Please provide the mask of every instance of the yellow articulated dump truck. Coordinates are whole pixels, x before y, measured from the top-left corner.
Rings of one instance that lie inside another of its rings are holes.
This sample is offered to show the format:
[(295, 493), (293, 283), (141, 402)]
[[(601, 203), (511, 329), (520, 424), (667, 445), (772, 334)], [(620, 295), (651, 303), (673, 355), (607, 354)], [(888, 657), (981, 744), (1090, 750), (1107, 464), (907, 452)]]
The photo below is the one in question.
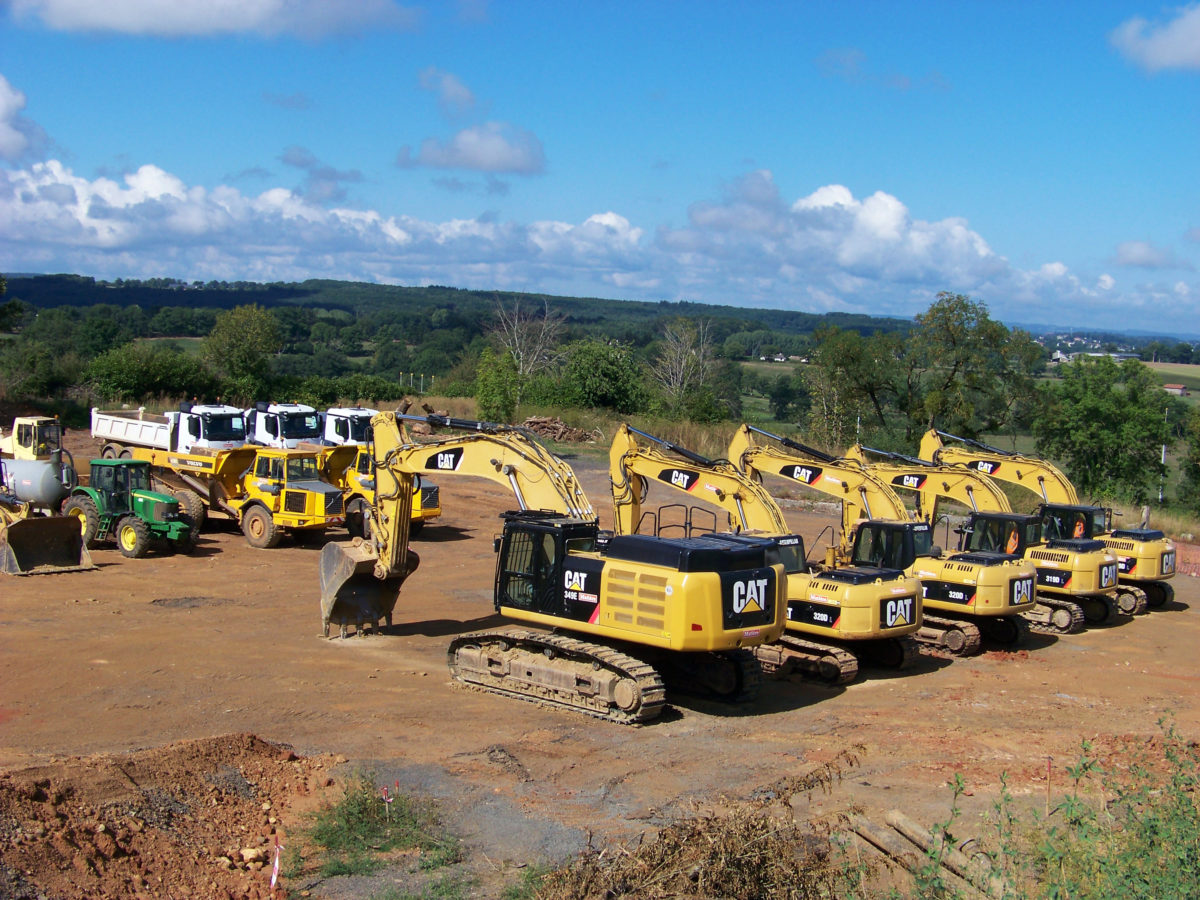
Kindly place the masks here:
[(286, 532), (299, 537), (344, 524), (344, 498), (342, 489), (321, 479), (316, 452), (246, 446), (233, 449), (184, 453), (141, 447), (126, 448), (132, 458), (151, 463), (155, 483), (166, 488), (178, 498), (182, 508), (198, 522), (207, 512), (221, 512), (237, 520), (250, 546), (261, 548), (275, 547)]

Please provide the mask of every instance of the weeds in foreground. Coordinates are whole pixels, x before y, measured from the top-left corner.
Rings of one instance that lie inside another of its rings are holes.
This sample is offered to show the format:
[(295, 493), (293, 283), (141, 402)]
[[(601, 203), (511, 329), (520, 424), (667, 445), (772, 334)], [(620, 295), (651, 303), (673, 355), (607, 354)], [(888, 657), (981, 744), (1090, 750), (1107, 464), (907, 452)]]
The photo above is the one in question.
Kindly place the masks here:
[[(1102, 756), (1091, 743), (1084, 740), (1078, 760), (1067, 768), (1072, 787), (1047, 814), (1037, 810), (1019, 811), (1004, 779), (989, 819), (992, 846), (984, 848), (990, 867), (992, 894), (998, 900), (1084, 898), (1195, 898), (1200, 882), (1200, 806), (1196, 787), (1200, 786), (1200, 751), (1195, 742), (1183, 741), (1173, 725), (1164, 725), (1162, 736), (1136, 743), (1129, 742)], [(923, 870), (913, 878), (913, 896), (956, 898), (968, 895)], [(957, 780), (951, 822), (955, 818), (962, 784)]]
[(320, 875), (324, 877), (353, 874), (368, 874), (379, 868), (393, 851), (416, 850), (420, 853), (418, 865), (422, 869), (433, 869), (451, 865), (461, 858), (458, 840), (443, 833), (432, 805), (375, 785), (375, 778), (369, 773), (360, 772), (352, 774), (346, 785), (344, 795), (338, 803), (319, 812), (306, 838), (315, 849)]

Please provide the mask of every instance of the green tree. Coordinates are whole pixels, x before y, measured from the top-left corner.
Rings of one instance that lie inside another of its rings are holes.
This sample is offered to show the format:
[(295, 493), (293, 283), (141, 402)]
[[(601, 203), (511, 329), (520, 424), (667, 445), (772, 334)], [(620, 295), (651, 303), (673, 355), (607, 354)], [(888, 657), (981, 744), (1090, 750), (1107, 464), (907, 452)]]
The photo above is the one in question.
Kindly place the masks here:
[(570, 345), (566, 350), (567, 357), (562, 376), (562, 393), (564, 402), (577, 408), (606, 408), (622, 413), (636, 412), (645, 409), (646, 393), (641, 372), (631, 354), (625, 349), (596, 340), (585, 340)]
[(511, 422), (515, 415), (518, 399), (519, 374), (512, 356), (505, 352), (496, 352), (486, 347), (482, 353), (477, 371), (475, 385), (475, 395), (478, 413), (481, 419), (501, 423)]
[(217, 393), (217, 382), (199, 359), (178, 351), (145, 343), (135, 343), (116, 347), (92, 359), (85, 372), (85, 379), (103, 399), (118, 401), (140, 401), (153, 398), (177, 397), (181, 398), (212, 397)]
[[(0, 305), (0, 331), (8, 331), (13, 329), (24, 315), (26, 306), (18, 300), (14, 299)], [(7, 291), (7, 285), (6, 278), (0, 274), (0, 298), (4, 297)]]
[(1180, 463), (1180, 471), (1179, 500), (1193, 513), (1200, 514), (1200, 408), (1191, 407), (1185, 420), (1184, 431), (1185, 450)]
[(1081, 357), (1058, 368), (1060, 380), (1043, 384), (1038, 390), (1041, 409), (1033, 424), (1038, 452), (1064, 461), (1066, 472), (1083, 498), (1111, 497), (1141, 502), (1147, 500), (1162, 475), (1160, 449), (1168, 439), (1165, 411), (1170, 407), (1169, 398), (1151, 369), (1136, 360), (1126, 360), (1119, 365), (1110, 357)]
[(239, 381), (264, 382), (269, 371), (271, 359), (282, 348), (282, 340), (276, 319), (269, 311), (255, 304), (236, 307), (218, 316), (212, 330), (204, 341), (203, 355), (215, 371)]
[[(909, 449), (922, 432), (933, 426), (969, 435), (998, 430), (1023, 416), (1027, 399), (1032, 395), (1033, 376), (1043, 367), (1042, 351), (1026, 332), (1010, 329), (990, 318), (986, 306), (963, 295), (942, 292), (926, 312), (918, 316), (910, 333), (878, 331), (866, 337), (855, 331), (832, 328), (820, 332), (812, 363), (822, 371), (806, 377), (813, 389), (813, 409), (826, 433), (845, 435), (849, 421), (861, 421), (877, 445)], [(833, 390), (837, 401), (823, 404), (816, 390)]]

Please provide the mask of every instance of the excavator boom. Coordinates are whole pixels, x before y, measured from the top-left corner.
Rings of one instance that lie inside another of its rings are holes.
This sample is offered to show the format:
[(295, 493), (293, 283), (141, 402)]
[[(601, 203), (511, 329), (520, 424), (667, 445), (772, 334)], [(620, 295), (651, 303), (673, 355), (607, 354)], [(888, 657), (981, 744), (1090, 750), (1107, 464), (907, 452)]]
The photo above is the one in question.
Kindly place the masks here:
[[(922, 459), (948, 466), (959, 466), (975, 470), (991, 478), (1020, 486), (1037, 494), (1045, 503), (1079, 504), (1079, 499), (1073, 484), (1057, 467), (1045, 460), (999, 449), (975, 440), (961, 437), (932, 428), (922, 438), (919, 455)], [(956, 443), (946, 444), (943, 437)]]

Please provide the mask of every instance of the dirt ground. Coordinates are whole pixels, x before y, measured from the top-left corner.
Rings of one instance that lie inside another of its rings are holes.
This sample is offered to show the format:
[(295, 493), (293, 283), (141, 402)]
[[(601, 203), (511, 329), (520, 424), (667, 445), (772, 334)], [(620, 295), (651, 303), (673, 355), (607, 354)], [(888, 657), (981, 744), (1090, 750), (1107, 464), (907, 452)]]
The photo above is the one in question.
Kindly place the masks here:
[[(194, 555), (126, 560), (113, 548), (95, 550), (95, 571), (23, 578), (4, 577), (0, 589), (0, 897), (267, 897), (275, 837), (295, 828), (342, 774), (356, 767), (439, 801), (449, 826), (461, 835), (482, 896), (490, 896), (525, 863), (562, 860), (591, 843), (629, 839), (723, 796), (741, 796), (830, 759), (854, 743), (866, 746), (861, 765), (831, 794), (814, 796), (803, 813), (824, 814), (858, 805), (877, 817), (895, 807), (928, 824), (946, 817), (955, 772), (965, 778), (964, 827), (990, 808), (1003, 773), (1017, 798), (1038, 798), (1061, 786), (1084, 738), (1103, 742), (1157, 735), (1159, 719), (1170, 713), (1183, 736), (1200, 739), (1200, 678), (1194, 655), (1200, 636), (1200, 582), (1186, 575), (1175, 578), (1176, 602), (1140, 618), (1060, 639), (1036, 635), (1025, 649), (954, 660), (924, 657), (908, 671), (868, 670), (856, 683), (836, 689), (795, 682), (769, 682), (749, 709), (678, 698), (657, 723), (634, 729), (451, 686), (444, 661), (450, 635), (499, 623), (491, 607), (492, 537), (512, 496), (482, 480), (441, 480), (444, 516), (416, 540), (421, 569), (405, 584), (391, 633), (340, 640), (319, 637), (318, 541), (254, 551), (229, 521), (213, 518)], [(380, 891), (379, 880), (300, 881), (284, 868), (276, 896), (357, 897)], [(607, 525), (607, 477), (599, 465), (580, 459), (575, 468)], [(790, 509), (789, 520), (814, 548), (833, 514)]]

